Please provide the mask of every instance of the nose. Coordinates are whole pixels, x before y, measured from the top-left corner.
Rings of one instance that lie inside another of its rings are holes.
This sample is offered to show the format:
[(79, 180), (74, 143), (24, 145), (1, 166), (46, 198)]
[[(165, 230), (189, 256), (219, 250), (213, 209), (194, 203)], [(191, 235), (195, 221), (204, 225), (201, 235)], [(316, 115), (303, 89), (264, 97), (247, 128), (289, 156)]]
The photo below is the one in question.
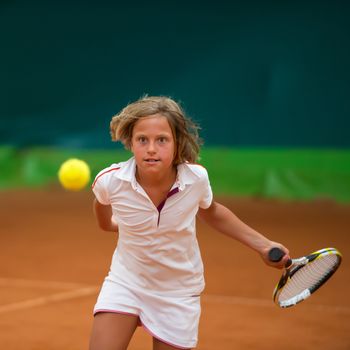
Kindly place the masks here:
[(153, 141), (149, 141), (147, 149), (147, 153), (152, 154), (154, 154), (156, 151), (155, 142)]

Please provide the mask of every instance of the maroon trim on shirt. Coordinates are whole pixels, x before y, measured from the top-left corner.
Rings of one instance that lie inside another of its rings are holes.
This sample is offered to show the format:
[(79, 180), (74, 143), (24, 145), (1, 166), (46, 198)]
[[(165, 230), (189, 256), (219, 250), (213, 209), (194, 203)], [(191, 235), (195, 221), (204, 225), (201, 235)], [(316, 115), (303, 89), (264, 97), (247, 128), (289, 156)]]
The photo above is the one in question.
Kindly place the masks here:
[(157, 206), (158, 214), (158, 221), (157, 225), (159, 226), (160, 219), (160, 215), (161, 211), (163, 208), (165, 204), (167, 199), (173, 195), (179, 192), (179, 188), (177, 187), (175, 188), (170, 191), (169, 192), (164, 200)]
[(93, 183), (92, 186), (93, 189), (98, 179), (105, 174), (110, 172), (113, 171), (118, 170), (121, 168), (119, 167), (115, 168), (113, 168), (106, 171), (102, 173), (97, 177), (96, 178)]

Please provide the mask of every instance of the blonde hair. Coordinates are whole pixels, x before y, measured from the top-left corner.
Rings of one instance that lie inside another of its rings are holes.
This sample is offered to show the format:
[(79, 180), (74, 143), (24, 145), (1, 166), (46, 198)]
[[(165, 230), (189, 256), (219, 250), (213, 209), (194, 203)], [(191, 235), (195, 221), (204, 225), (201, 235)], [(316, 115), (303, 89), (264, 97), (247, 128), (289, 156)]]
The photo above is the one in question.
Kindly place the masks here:
[(198, 134), (199, 127), (187, 117), (179, 104), (170, 98), (162, 96), (145, 96), (128, 105), (116, 115), (112, 117), (110, 124), (110, 132), (113, 141), (120, 141), (128, 151), (131, 149), (132, 136), (134, 125), (140, 118), (157, 114), (163, 116), (167, 119), (172, 131), (175, 143), (174, 165), (186, 162), (194, 163), (198, 158), (200, 146), (203, 143)]

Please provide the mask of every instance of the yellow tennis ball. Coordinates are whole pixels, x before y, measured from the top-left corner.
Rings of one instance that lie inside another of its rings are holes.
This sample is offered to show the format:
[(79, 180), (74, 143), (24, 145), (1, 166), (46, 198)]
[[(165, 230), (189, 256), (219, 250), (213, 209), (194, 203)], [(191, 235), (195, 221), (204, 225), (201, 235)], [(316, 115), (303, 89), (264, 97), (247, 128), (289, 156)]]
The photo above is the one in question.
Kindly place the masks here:
[(85, 161), (79, 159), (73, 158), (65, 161), (60, 167), (58, 173), (58, 177), (61, 184), (65, 189), (73, 191), (78, 191), (82, 189), (89, 183), (90, 179), (90, 169), (88, 165)]

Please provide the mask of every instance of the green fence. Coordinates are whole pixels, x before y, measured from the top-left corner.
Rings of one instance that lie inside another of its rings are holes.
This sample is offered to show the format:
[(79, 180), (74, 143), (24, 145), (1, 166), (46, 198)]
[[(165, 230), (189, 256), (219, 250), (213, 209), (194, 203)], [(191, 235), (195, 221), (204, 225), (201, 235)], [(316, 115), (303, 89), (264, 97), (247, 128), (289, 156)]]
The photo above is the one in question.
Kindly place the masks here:
[[(297, 150), (280, 149), (280, 150), (213, 148), (203, 148), (200, 162), (208, 169), (213, 190), (218, 195), (253, 196), (291, 200), (331, 199), (341, 202), (350, 202), (350, 151), (338, 150), (301, 149)], [(101, 151), (95, 151), (41, 148), (18, 149), (13, 147), (0, 147), (0, 190), (28, 187), (36, 188), (47, 187), (57, 184), (57, 172), (60, 165), (64, 160), (73, 157), (84, 159), (90, 165), (93, 177), (102, 169), (113, 163), (125, 160), (131, 155), (127, 152), (119, 150)]]

